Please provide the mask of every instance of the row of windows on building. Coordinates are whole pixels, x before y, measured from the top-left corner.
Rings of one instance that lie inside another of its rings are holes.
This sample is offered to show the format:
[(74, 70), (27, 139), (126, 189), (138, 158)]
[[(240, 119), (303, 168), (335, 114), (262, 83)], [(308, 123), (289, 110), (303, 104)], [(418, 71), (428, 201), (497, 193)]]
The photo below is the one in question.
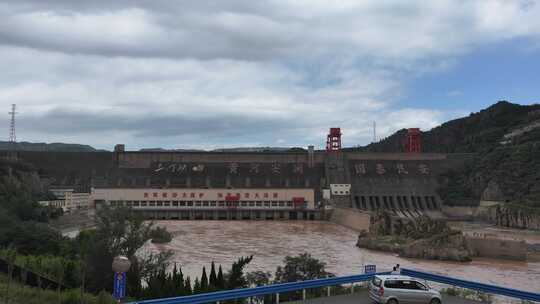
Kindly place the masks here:
[(438, 209), (438, 205), (435, 196), (380, 196), (355, 196), (354, 199), (357, 208), (368, 209), (376, 209), (380, 208), (391, 209), (408, 209), (412, 208), (421, 209)]
[[(170, 194), (170, 197), (175, 198), (179, 197), (186, 198), (197, 198), (195, 197), (201, 198), (206, 194), (201, 192), (197, 193), (192, 192), (188, 193), (187, 192), (179, 193), (174, 192)], [(258, 198), (269, 198), (271, 194), (273, 198), (278, 198), (278, 193), (262, 193), (260, 196), (259, 193), (251, 193), (247, 192), (242, 196), (245, 198), (251, 198), (249, 197)], [(160, 193), (156, 192), (151, 193), (145, 192), (143, 197), (147, 198), (151, 197), (156, 198), (160, 197), (165, 198), (169, 197), (169, 193), (165, 192)], [(241, 193), (217, 193), (217, 198), (222, 198), (228, 196), (236, 196), (241, 197)]]
[(294, 207), (306, 207), (308, 202), (294, 203), (291, 201), (263, 201), (237, 202), (215, 201), (110, 201), (109, 204), (114, 207), (118, 206), (137, 207)]

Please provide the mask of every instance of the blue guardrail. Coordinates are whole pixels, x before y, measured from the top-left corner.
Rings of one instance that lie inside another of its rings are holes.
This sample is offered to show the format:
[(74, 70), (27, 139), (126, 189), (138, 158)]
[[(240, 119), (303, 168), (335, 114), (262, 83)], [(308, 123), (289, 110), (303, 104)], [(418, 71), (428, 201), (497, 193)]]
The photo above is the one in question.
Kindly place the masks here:
[[(357, 282), (368, 281), (375, 275), (389, 274), (389, 272), (383, 272), (381, 273), (365, 274), (330, 278), (288, 283), (268, 285), (254, 288), (237, 289), (186, 296), (158, 299), (146, 300), (133, 302), (130, 304), (188, 304), (207, 303), (272, 294), (287, 292), (305, 289), (338, 285)], [(492, 285), (470, 281), (424, 272), (410, 269), (402, 268), (401, 274), (430, 281), (442, 283), (494, 294), (506, 296), (524, 300), (535, 301), (540, 302), (540, 294)]]
[(401, 274), (430, 281), (452, 285), (484, 292), (488, 293), (501, 295), (520, 299), (540, 302), (540, 293), (529, 292), (487, 284), (481, 283), (460, 279), (439, 275), (410, 269), (402, 268), (401, 270)]
[(200, 294), (178, 297), (158, 299), (146, 300), (133, 302), (130, 304), (188, 304), (205, 303), (258, 296), (287, 292), (305, 289), (338, 285), (365, 281), (369, 281), (375, 274), (389, 274), (389, 272), (384, 272), (378, 273), (356, 275), (312, 280), (297, 282), (277, 284), (262, 286), (253, 288), (237, 289)]

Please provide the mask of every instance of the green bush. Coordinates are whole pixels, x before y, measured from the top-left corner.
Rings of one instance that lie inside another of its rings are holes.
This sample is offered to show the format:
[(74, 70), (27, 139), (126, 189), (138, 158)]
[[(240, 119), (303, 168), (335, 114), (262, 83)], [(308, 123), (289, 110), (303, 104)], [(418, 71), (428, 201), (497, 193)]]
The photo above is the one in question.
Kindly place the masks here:
[(150, 233), (150, 238), (152, 239), (152, 243), (168, 243), (173, 240), (172, 239), (172, 234), (165, 229), (167, 228), (161, 227), (155, 227), (157, 228), (151, 230)]
[[(53, 290), (49, 290), (30, 287), (14, 282), (11, 283), (10, 290), (10, 303), (39, 304), (59, 304), (59, 298), (57, 292)], [(84, 294), (85, 303), (90, 304), (111, 304), (116, 303), (109, 293), (103, 291), (97, 296), (89, 294)], [(80, 304), (80, 289), (71, 289), (60, 292), (60, 304)], [(0, 275), (0, 295), (3, 301), (6, 293), (7, 283), (7, 277), (4, 275)]]

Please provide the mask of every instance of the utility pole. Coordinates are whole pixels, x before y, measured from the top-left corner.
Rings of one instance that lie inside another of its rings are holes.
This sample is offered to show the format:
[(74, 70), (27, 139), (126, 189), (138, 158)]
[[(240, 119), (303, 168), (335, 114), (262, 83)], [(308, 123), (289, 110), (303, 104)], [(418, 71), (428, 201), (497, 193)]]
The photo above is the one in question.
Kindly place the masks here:
[(11, 115), (10, 128), (10, 133), (9, 142), (14, 143), (16, 143), (17, 139), (16, 141), (15, 121), (15, 115), (17, 114), (16, 109), (16, 104), (12, 104), (11, 111), (7, 113)]

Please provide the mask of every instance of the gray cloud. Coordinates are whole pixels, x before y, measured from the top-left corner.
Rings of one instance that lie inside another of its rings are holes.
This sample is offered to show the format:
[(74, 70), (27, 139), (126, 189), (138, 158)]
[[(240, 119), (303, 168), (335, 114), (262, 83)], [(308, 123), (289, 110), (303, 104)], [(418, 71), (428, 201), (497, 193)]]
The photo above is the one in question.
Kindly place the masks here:
[(161, 113), (157, 115), (150, 115), (139, 117), (132, 117), (128, 115), (112, 114), (106, 112), (96, 113), (91, 113), (80, 111), (67, 111), (63, 109), (54, 109), (39, 116), (28, 116), (21, 119), (21, 125), (29, 126), (33, 129), (45, 130), (52, 134), (72, 134), (72, 135), (101, 132), (114, 132), (118, 131), (129, 132), (138, 137), (175, 137), (196, 134), (206, 137), (239, 136), (245, 134), (246, 129), (256, 127), (261, 134), (271, 132), (281, 132), (302, 127), (297, 122), (277, 117), (273, 118), (252, 118), (234, 114), (222, 116), (194, 117), (188, 114), (171, 114)]
[[(523, 37), (534, 39), (540, 35), (540, 7), (507, 1), (413, 1), (406, 4), (377, 1), (181, 1), (17, 1), (3, 1), (0, 5), (0, 66), (5, 67), (0, 75), (0, 109), (16, 102), (20, 107), (19, 139), (80, 142), (107, 149), (119, 141), (136, 148), (145, 146), (190, 147), (213, 147), (217, 145), (322, 145), (327, 127), (343, 126), (347, 145), (364, 144), (371, 139), (371, 122), (377, 119), (381, 136), (406, 126), (432, 127), (457, 113), (444, 113), (431, 108), (419, 109), (401, 108), (398, 102), (403, 96), (407, 79), (450, 69), (459, 56), (485, 44)], [(5, 126), (7, 117), (0, 117), (0, 123)]]
[(0, 41), (4, 44), (51, 50), (67, 53), (118, 56), (211, 59), (224, 58), (239, 60), (273, 60), (284, 58), (319, 56), (331, 54), (353, 54), (372, 57), (409, 58), (459, 53), (473, 45), (507, 38), (540, 34), (539, 7), (534, 5), (523, 6), (518, 2), (497, 1), (461, 2), (440, 1), (428, 3), (424, 1), (408, 2), (407, 5), (374, 1), (361, 2), (347, 1), (337, 4), (324, 1), (263, 1), (251, 4), (238, 1), (207, 1), (184, 2), (154, 1), (98, 1), (90, 3), (78, 1), (16, 1), (4, 3), (0, 8)]

